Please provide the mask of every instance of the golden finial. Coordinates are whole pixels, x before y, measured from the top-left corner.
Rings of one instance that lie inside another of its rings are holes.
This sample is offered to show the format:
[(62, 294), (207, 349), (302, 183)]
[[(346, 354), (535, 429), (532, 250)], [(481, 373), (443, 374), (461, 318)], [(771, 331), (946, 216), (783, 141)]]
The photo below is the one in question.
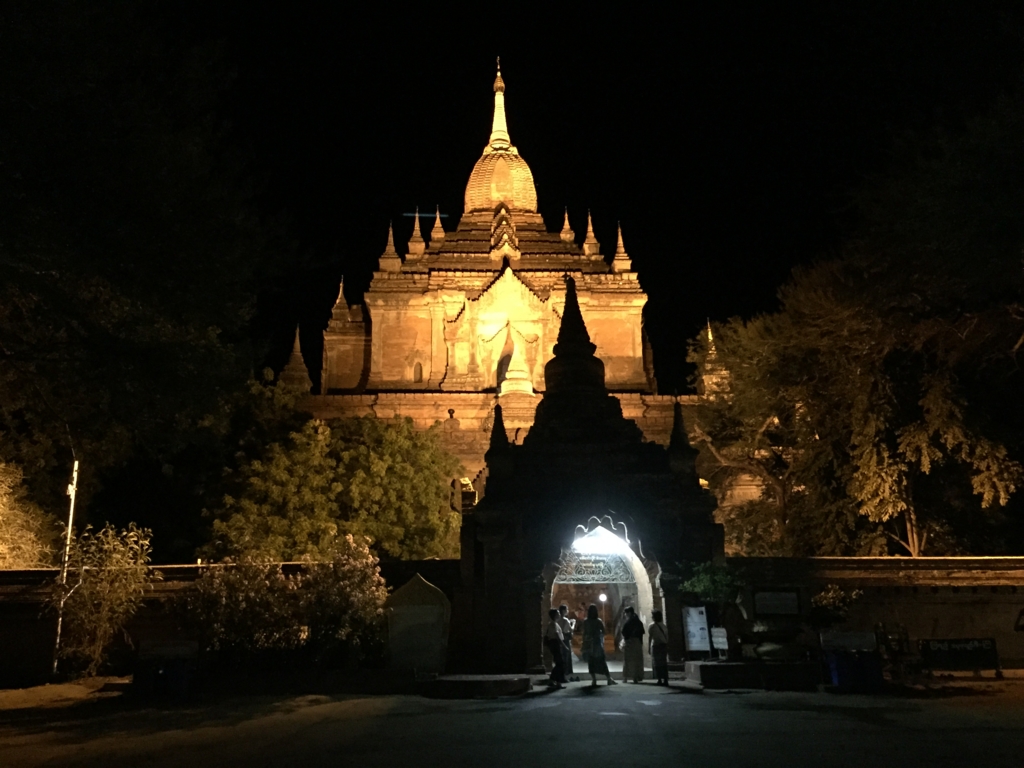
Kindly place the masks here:
[(599, 244), (593, 231), (591, 214), (589, 210), (588, 211), (587, 233), (583, 245), (583, 249), (584, 255), (593, 258), (600, 258)]
[(425, 242), (421, 234), (419, 219), (418, 206), (415, 206), (414, 223), (412, 234), (408, 242), (408, 249), (407, 258), (419, 258), (425, 251)]
[(492, 128), (489, 144), (494, 149), (508, 149), (511, 145), (506, 123), (504, 104), (504, 96), (505, 86), (500, 71), (500, 57), (499, 57), (497, 74), (494, 84), (495, 101)]
[(497, 71), (496, 78), (494, 84), (494, 91), (497, 93), (503, 93), (505, 89), (503, 80), (501, 76), (500, 65), (500, 55), (497, 59)]
[(442, 224), (438, 205), (436, 209), (436, 216), (434, 225), (431, 234), (431, 244), (437, 244), (444, 240), (445, 234)]
[(618, 235), (617, 244), (612, 263), (612, 268), (613, 272), (628, 272), (632, 271), (631, 259), (629, 257), (624, 246), (622, 234), (621, 222), (618, 222)]
[(379, 259), (379, 270), (384, 271), (394, 272), (400, 270), (401, 266), (401, 260), (395, 248), (392, 223), (389, 221), (389, 226), (387, 244), (385, 250)]
[(560, 235), (561, 238), (564, 242), (571, 243), (575, 241), (575, 235), (570, 225), (566, 206), (565, 210), (564, 223)]
[(389, 220), (389, 226), (387, 242), (384, 255), (398, 255), (394, 244), (393, 229), (393, 223)]

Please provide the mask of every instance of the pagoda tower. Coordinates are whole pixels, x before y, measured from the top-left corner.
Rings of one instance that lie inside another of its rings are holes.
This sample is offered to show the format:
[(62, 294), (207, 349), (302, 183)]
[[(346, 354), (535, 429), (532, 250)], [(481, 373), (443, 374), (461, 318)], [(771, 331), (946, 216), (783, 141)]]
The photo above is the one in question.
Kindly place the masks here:
[(508, 441), (501, 411), (497, 411), (486, 456), (486, 484), (483, 501), (463, 517), (462, 552), (463, 592), (455, 602), (462, 642), (485, 652), (476, 671), (519, 672), (540, 667), (543, 618), (550, 606), (553, 584), (570, 559), (578, 569), (582, 551), (588, 568), (615, 570), (579, 543), (580, 536), (599, 534), (612, 545), (607, 554), (629, 572), (622, 579), (632, 581), (638, 614), (664, 610), (672, 650), (681, 654), (683, 632), (678, 619), (678, 590), (661, 588), (683, 561), (702, 562), (723, 557), (723, 529), (713, 521), (714, 497), (700, 486), (694, 467), (696, 453), (687, 441), (678, 409), (670, 448), (646, 441), (636, 422), (623, 416), (620, 401), (607, 390), (605, 367), (588, 332), (572, 277), (567, 277), (565, 303), (552, 358), (544, 365), (545, 396), (537, 407), (533, 425), (520, 446)]
[(604, 371), (608, 390), (618, 397), (627, 416), (637, 421), (647, 438), (668, 444), (674, 399), (657, 395), (653, 364), (642, 321), (647, 298), (619, 235), (618, 244), (603, 256), (589, 211), (578, 223), (579, 243), (567, 211), (557, 230), (549, 231), (539, 210), (533, 172), (511, 138), (505, 79), (499, 67), (493, 86), (493, 113), (490, 134), (467, 179), (462, 213), (453, 229), (444, 229), (440, 211), (423, 207), (425, 221), (416, 216), (407, 244), (398, 243), (390, 228), (371, 283), (361, 301), (350, 306), (340, 294), (324, 334), (323, 370), (313, 373), (321, 394), (309, 399), (309, 409), (321, 418), (364, 415), (407, 416), (424, 429), (454, 413), (460, 430), (449, 430), (452, 445), (472, 479), (481, 470), (497, 403), (502, 402), (509, 438), (520, 443), (532, 427), (536, 408), (546, 398), (544, 368), (552, 358), (566, 302), (565, 274), (574, 278), (578, 307)]

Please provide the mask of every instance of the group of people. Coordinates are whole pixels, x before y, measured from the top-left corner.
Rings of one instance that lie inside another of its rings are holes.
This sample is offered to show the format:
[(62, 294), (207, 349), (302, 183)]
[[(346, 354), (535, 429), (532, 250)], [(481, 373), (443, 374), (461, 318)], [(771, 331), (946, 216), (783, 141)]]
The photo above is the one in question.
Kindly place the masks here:
[[(668, 685), (668, 673), (667, 658), (668, 636), (661, 611), (653, 611), (653, 623), (645, 630), (643, 623), (632, 607), (626, 607), (626, 620), (621, 631), (624, 651), (623, 680), (640, 683), (644, 677), (643, 638), (647, 634), (654, 675), (659, 685)], [(568, 618), (568, 605), (562, 604), (559, 608), (549, 610), (549, 622), (545, 630), (545, 642), (551, 653), (553, 662), (549, 685), (560, 689), (573, 678), (573, 664), (572, 641), (576, 621)], [(593, 686), (597, 686), (598, 675), (606, 676), (608, 685), (615, 685), (607, 664), (604, 641), (605, 629), (596, 605), (591, 604), (582, 623), (582, 637), (581, 658), (587, 665)]]

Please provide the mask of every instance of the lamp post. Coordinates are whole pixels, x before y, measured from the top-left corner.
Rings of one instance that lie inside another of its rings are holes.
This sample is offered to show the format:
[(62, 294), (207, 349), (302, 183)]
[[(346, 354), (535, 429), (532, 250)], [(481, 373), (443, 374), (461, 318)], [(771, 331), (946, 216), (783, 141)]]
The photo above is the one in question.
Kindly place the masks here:
[(64, 604), (67, 597), (66, 585), (68, 564), (71, 543), (79, 467), (79, 462), (76, 458), (73, 465), (72, 481), (67, 488), (67, 494), (70, 498), (68, 523), (66, 533), (66, 537), (61, 569), (60, 585), (61, 593), (58, 605), (58, 616), (52, 670), (54, 676), (57, 672), (62, 628), (63, 610)]

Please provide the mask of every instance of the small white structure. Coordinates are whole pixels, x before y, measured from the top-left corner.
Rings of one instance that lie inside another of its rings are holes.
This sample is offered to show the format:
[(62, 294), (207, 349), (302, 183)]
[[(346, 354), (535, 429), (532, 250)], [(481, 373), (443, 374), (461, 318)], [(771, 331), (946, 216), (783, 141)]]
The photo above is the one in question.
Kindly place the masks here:
[(419, 573), (390, 595), (384, 605), (388, 620), (388, 643), (391, 668), (414, 671), (418, 674), (442, 673), (445, 667), (451, 606), (443, 591), (427, 581)]

